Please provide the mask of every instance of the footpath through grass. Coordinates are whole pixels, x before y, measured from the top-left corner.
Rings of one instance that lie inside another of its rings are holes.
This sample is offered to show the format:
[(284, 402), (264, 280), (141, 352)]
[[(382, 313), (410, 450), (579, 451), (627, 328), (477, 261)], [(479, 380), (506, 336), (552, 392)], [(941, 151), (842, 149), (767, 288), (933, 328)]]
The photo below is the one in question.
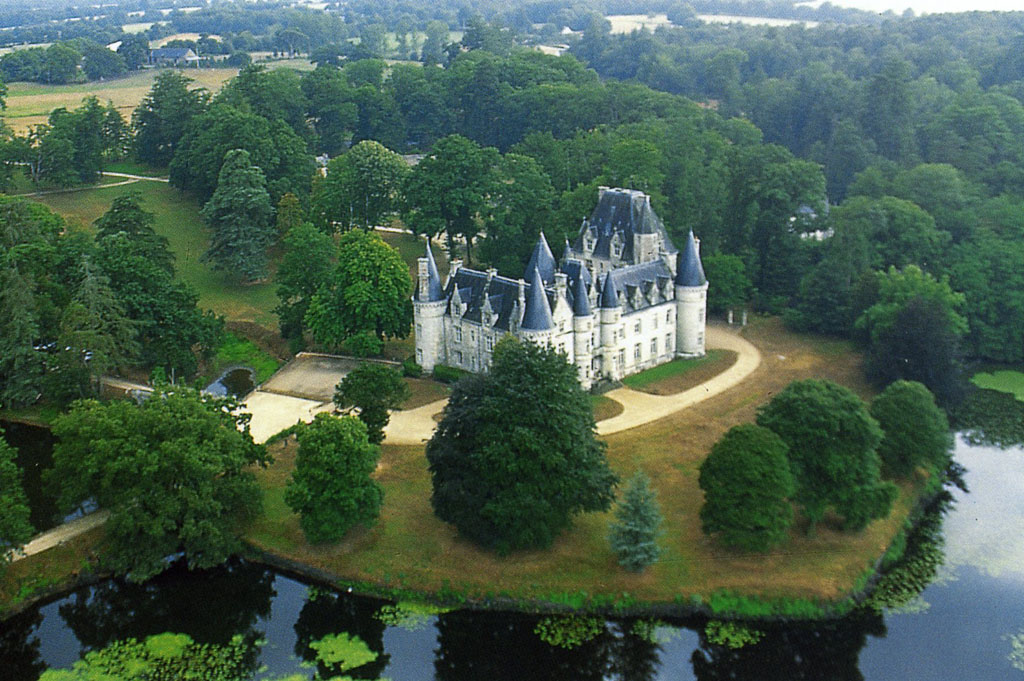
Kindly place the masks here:
[(744, 334), (762, 351), (764, 365), (740, 386), (659, 421), (607, 437), (609, 462), (623, 480), (641, 468), (651, 477), (665, 518), (662, 560), (639, 576), (620, 569), (606, 539), (611, 513), (584, 515), (546, 551), (521, 552), (502, 559), (459, 538), (453, 527), (436, 519), (430, 506), (431, 485), (423, 447), (385, 446), (376, 476), (386, 490), (381, 517), (372, 528), (355, 530), (337, 544), (313, 547), (304, 541), (297, 519), (283, 502), (284, 487), (294, 464), (294, 440), (276, 444), (274, 465), (257, 475), (265, 492), (265, 515), (246, 534), (253, 546), (328, 572), (351, 582), (430, 593), (455, 591), (477, 599), (497, 596), (578, 605), (588, 602), (660, 602), (693, 604), (727, 592), (770, 598), (839, 600), (859, 584), (899, 531), (916, 500), (915, 482), (903, 482), (894, 514), (857, 533), (845, 533), (827, 519), (810, 538), (799, 522), (785, 545), (764, 555), (733, 552), (702, 535), (698, 513), (704, 497), (697, 483), (699, 467), (712, 444), (731, 426), (753, 420), (756, 408), (796, 378), (821, 377), (835, 380), (866, 396), (872, 392), (861, 376), (859, 354), (821, 354), (814, 338), (787, 332), (777, 320), (757, 321)]

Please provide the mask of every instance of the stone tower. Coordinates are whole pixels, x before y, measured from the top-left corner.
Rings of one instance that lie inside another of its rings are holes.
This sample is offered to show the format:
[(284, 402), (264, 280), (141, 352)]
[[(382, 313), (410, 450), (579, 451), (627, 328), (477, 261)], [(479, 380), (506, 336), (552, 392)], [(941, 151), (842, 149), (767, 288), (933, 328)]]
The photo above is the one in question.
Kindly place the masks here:
[(444, 362), (444, 327), (443, 320), (447, 304), (434, 257), (428, 240), (425, 256), (418, 259), (417, 285), (413, 301), (415, 332), (416, 361), (427, 372), (432, 371), (435, 365)]
[(675, 280), (676, 328), (676, 355), (684, 357), (697, 357), (705, 355), (705, 324), (708, 283), (705, 276), (700, 259), (697, 242), (691, 230), (687, 237), (686, 243), (678, 254)]
[(611, 273), (605, 275), (600, 302), (600, 326), (601, 348), (603, 357), (602, 370), (602, 376), (611, 380), (617, 380), (622, 377), (623, 371), (618, 354), (619, 347), (618, 338), (618, 331), (622, 313), (622, 309), (619, 303)]
[(588, 296), (587, 286), (581, 273), (576, 279), (573, 289), (573, 322), (574, 356), (580, 382), (584, 390), (589, 390), (593, 383), (592, 368), (593, 348), (592, 343), (595, 320)]

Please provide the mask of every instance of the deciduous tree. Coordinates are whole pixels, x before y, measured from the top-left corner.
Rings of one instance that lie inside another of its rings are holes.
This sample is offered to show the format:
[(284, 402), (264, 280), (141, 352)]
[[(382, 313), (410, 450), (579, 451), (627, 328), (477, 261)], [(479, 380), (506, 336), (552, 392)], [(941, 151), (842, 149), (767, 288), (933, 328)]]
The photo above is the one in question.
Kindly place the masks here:
[(274, 312), (278, 315), (282, 335), (289, 339), (301, 339), (305, 327), (304, 318), (313, 295), (328, 282), (336, 254), (336, 248), (331, 237), (315, 228), (309, 223), (302, 223), (290, 229), (283, 239), (284, 251), (274, 277), (278, 285), (276, 293), (280, 301)]
[(374, 444), (380, 444), (384, 438), (384, 429), (389, 421), (389, 410), (397, 408), (409, 397), (409, 390), (400, 373), (392, 368), (380, 364), (364, 363), (346, 375), (336, 387), (334, 398), (335, 405), (342, 409), (356, 409), (360, 420), (366, 425), (369, 441)]
[(10, 560), (12, 551), (17, 551), (32, 537), (34, 530), (29, 521), (29, 507), (22, 485), (22, 474), (15, 460), (16, 452), (3, 437), (3, 430), (0, 428), (0, 568)]
[(58, 439), (49, 483), (59, 488), (60, 506), (69, 511), (90, 497), (112, 513), (106, 527), (109, 547), (104, 556), (110, 567), (134, 581), (142, 582), (166, 568), (165, 557), (183, 550), (191, 568), (214, 567), (242, 547), (235, 533), (261, 510), (260, 492), (249, 466), (269, 461), (263, 448), (253, 443), (247, 426), (248, 416), (237, 413), (237, 404), (188, 389), (157, 387), (149, 399), (138, 405), (128, 401), (115, 401), (105, 404), (92, 400), (79, 401), (55, 421), (53, 430)]
[(826, 380), (806, 379), (792, 383), (758, 411), (757, 424), (775, 432), (789, 448), (788, 456), (797, 485), (793, 500), (801, 506), (810, 523), (809, 532), (823, 518), (827, 509), (832, 508), (843, 518), (844, 529), (861, 530), (873, 519), (887, 516), (897, 495), (896, 486), (880, 480), (880, 461), (876, 449), (882, 438), (881, 430), (860, 399), (847, 388)]
[(329, 161), (327, 176), (317, 184), (313, 202), (325, 225), (339, 224), (343, 231), (355, 225), (369, 230), (381, 224), (384, 217), (397, 208), (400, 198), (400, 193), (410, 169), (402, 157), (375, 141), (365, 140), (355, 145), (348, 152)]
[(934, 474), (941, 474), (949, 463), (953, 440), (946, 414), (936, 405), (934, 397), (922, 383), (901, 380), (893, 382), (872, 401), (870, 413), (879, 423), (884, 435), (877, 449), (883, 463), (892, 474), (902, 477), (908, 476), (920, 465), (928, 466)]
[(380, 452), (378, 447), (368, 441), (365, 425), (353, 416), (337, 417), (322, 413), (316, 416), (313, 422), (300, 428), (297, 435), (299, 445), (295, 470), (285, 492), (285, 501), (300, 517), (300, 525), (310, 543), (325, 543), (338, 541), (356, 524), (371, 525), (378, 516), (383, 497), (383, 489), (371, 476), (376, 467)]
[(790, 500), (796, 489), (788, 458), (788, 448), (779, 436), (766, 428), (752, 424), (744, 424), (730, 429), (714, 446), (700, 468), (699, 484), (705, 495), (705, 500), (700, 512), (703, 531), (707, 534), (715, 534), (724, 544), (750, 551), (766, 551), (786, 540), (793, 516)]
[(488, 373), (468, 376), (457, 383), (439, 425), (426, 450), (433, 486), (431, 502), (435, 513), (472, 541), (502, 553), (520, 549), (548, 547), (580, 512), (607, 510), (613, 501), (616, 478), (607, 465), (603, 444), (595, 438), (595, 425), (589, 399), (580, 387), (575, 368), (556, 350), (508, 338), (496, 344), (491, 369)]

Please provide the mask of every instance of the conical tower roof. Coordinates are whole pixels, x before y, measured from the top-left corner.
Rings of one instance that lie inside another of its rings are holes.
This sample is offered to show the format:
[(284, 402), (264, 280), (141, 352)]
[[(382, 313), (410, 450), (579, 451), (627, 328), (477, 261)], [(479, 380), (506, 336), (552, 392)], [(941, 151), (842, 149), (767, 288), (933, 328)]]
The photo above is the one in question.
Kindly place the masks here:
[(543, 282), (548, 284), (553, 283), (557, 265), (550, 248), (542, 231), (532, 252), (524, 274), (524, 279), (529, 279), (534, 268), (539, 271)]
[(693, 232), (690, 231), (684, 246), (677, 255), (677, 270), (674, 283), (679, 286), (688, 287), (700, 287), (706, 283), (706, 279), (699, 256)]
[(619, 307), (617, 295), (611, 273), (608, 273), (605, 277), (600, 303), (600, 307), (606, 309)]
[(587, 288), (582, 276), (577, 276), (573, 289), (573, 312), (574, 316), (588, 316), (592, 314), (591, 308), (587, 293)]
[(443, 299), (443, 295), (442, 284), (430, 244), (428, 239), (426, 247), (427, 271), (428, 277), (427, 294), (425, 299), (419, 299), (423, 302), (435, 302)]
[(551, 310), (539, 269), (533, 268), (530, 280), (530, 287), (526, 297), (525, 311), (520, 328), (529, 331), (545, 331), (554, 327)]

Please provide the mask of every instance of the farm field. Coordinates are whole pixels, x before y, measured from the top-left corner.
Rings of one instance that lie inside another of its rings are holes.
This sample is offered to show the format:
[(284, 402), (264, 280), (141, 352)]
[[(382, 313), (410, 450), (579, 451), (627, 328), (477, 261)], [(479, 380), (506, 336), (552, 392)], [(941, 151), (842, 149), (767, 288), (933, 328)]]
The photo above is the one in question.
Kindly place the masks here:
[[(62, 85), (46, 85), (37, 83), (19, 82), (8, 83), (7, 107), (3, 114), (4, 121), (17, 133), (22, 133), (32, 126), (45, 123), (51, 111), (61, 107), (70, 109), (78, 106), (85, 97), (94, 95), (103, 103), (112, 102), (126, 120), (130, 120), (133, 111), (151, 89), (159, 69), (145, 69), (117, 79)], [(185, 72), (197, 85), (216, 93), (231, 78), (237, 74), (237, 68), (215, 68), (211, 69), (190, 69)], [(268, 68), (283, 68), (310, 69), (310, 63), (305, 59), (273, 61), (267, 64)]]

